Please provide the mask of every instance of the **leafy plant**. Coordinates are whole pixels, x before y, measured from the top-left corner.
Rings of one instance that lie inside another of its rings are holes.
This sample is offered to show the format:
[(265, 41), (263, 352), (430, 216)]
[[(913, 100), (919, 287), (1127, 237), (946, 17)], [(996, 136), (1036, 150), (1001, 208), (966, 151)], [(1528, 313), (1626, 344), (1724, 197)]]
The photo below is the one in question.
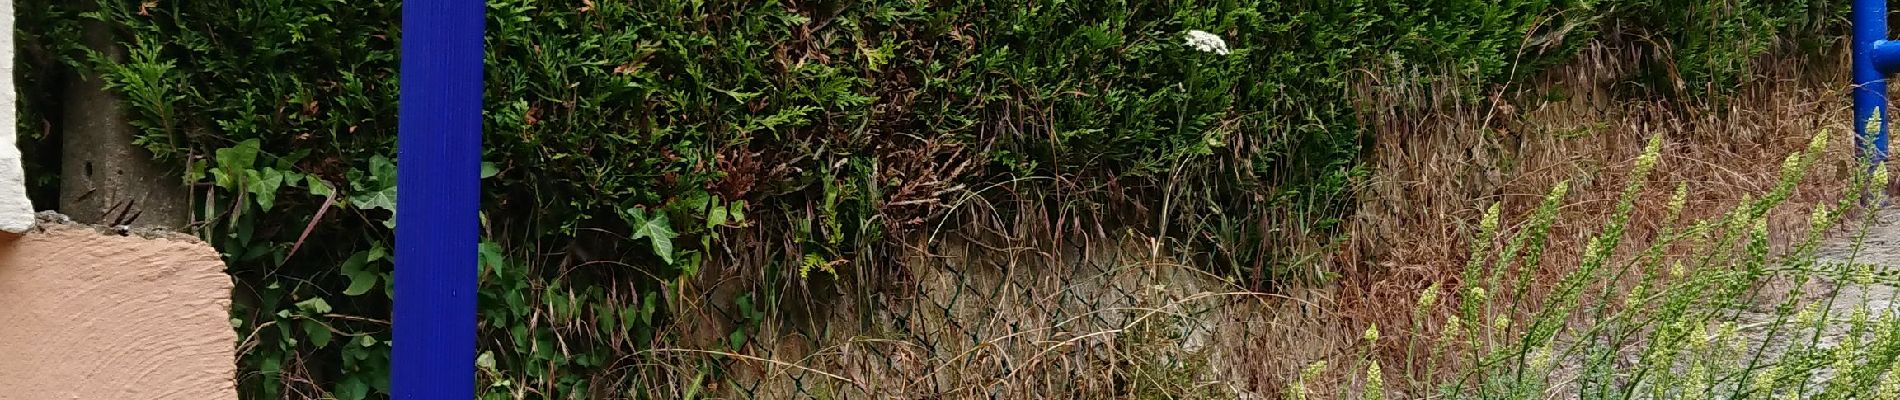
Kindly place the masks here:
[[(1774, 31), (1831, 29), (1801, 5), (1651, 0), (1417, 1), (917, 1), (803, 2), (667, 0), (634, 2), (491, 0), (487, 17), (480, 309), (484, 398), (570, 398), (643, 387), (627, 360), (676, 339), (670, 329), (706, 267), (726, 261), (734, 248), (758, 248), (791, 261), (763, 266), (761, 289), (745, 295), (739, 328), (724, 333), (735, 350), (789, 295), (784, 284), (810, 289), (850, 277), (873, 282), (893, 268), (889, 241), (960, 217), (953, 210), (1013, 191), (1075, 194), (1062, 206), (1094, 220), (1151, 229), (1217, 261), (1215, 271), (1257, 288), (1338, 276), (1312, 268), (1264, 222), (1286, 213), (1310, 220), (1319, 241), (1331, 240), (1354, 203), (1352, 186), (1371, 172), (1358, 162), (1371, 142), (1347, 93), (1369, 74), (1461, 78), (1446, 85), (1473, 94), (1562, 62), (1609, 27), (1638, 26), (1682, 46), (1691, 80), (1733, 82)], [(243, 340), (241, 388), (247, 397), (320, 396), (354, 399), (385, 395), (391, 236), (395, 221), (398, 1), (111, 2), (90, 13), (66, 3), (29, 0), (24, 47), (104, 79), (126, 99), (142, 144), (196, 187), (197, 233), (219, 247), (239, 284), (233, 318)], [(76, 44), (82, 20), (116, 25), (127, 56), (119, 62)], [(1188, 30), (1221, 37), (1232, 52), (1204, 53), (1182, 43)], [(695, 365), (684, 396), (723, 378), (717, 368)], [(1716, 33), (1743, 33), (1748, 45), (1731, 50)], [(49, 68), (26, 68), (26, 83), (50, 80)], [(41, 132), (43, 119), (21, 118), (22, 132)], [(997, 215), (1028, 211), (998, 206)]]

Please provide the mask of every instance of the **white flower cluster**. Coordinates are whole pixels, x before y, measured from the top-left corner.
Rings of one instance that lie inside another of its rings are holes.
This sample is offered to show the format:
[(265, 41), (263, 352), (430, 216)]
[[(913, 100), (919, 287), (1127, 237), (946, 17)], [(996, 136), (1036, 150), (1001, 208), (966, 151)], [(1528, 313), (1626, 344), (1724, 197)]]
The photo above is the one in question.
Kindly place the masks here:
[(1222, 38), (1209, 32), (1198, 30), (1190, 30), (1186, 35), (1186, 44), (1200, 51), (1213, 53), (1221, 55), (1226, 55), (1231, 52)]

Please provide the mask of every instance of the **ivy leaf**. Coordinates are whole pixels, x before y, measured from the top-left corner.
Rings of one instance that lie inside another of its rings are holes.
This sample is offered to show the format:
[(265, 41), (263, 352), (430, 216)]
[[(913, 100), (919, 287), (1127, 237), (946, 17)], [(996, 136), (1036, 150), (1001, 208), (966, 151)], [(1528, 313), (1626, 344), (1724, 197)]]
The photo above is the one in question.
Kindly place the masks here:
[(232, 190), (238, 190), (236, 178), (243, 176), (244, 171), (249, 171), (254, 163), (260, 147), (258, 139), (248, 139), (230, 147), (214, 150), (214, 158), (218, 165), (212, 172), (216, 184), (221, 187)]
[(483, 241), (478, 247), (478, 257), (480, 265), (486, 269), (494, 271), (497, 279), (503, 278), (503, 270), (506, 261), (499, 245), (491, 241)]
[(481, 166), (480, 177), (484, 179), (490, 178), (498, 174), (498, 169), (493, 162), (482, 162)]
[(385, 209), (391, 211), (392, 215), (381, 223), (392, 230), (397, 222), (394, 215), (396, 211), (397, 178), (398, 170), (394, 162), (381, 154), (371, 156), (368, 180), (375, 184), (367, 184), (356, 175), (351, 176), (353, 186), (359, 189), (359, 194), (352, 196), (351, 200), (358, 205), (358, 209)]
[(323, 298), (312, 298), (294, 304), (295, 306), (306, 312), (314, 314), (324, 314), (332, 311), (332, 307)]
[(389, 158), (379, 154), (371, 157), (370, 164), (370, 173), (374, 180), (381, 184), (392, 187), (396, 184), (397, 170), (396, 165)]
[(214, 182), (218, 187), (228, 189), (234, 187), (236, 181), (231, 174), (227, 173), (225, 168), (218, 168), (210, 171), (213, 178)]
[(349, 287), (342, 292), (348, 296), (358, 296), (366, 293), (377, 285), (379, 275), (373, 271), (358, 271), (351, 273), (347, 273), (350, 283)]
[(265, 168), (261, 170), (246, 170), (248, 191), (254, 195), (253, 199), (263, 210), (268, 211), (273, 208), (275, 195), (278, 189), (283, 185), (285, 177), (283, 173), (273, 168)]
[(310, 319), (303, 319), (301, 325), (312, 345), (318, 348), (322, 348), (327, 347), (333, 337), (332, 332), (322, 324)]
[(338, 400), (361, 400), (367, 397), (369, 389), (368, 385), (362, 382), (360, 378), (354, 376), (350, 376), (343, 379), (338, 383), (334, 394)]
[(329, 196), (334, 193), (334, 189), (327, 182), (313, 176), (306, 179), (306, 186), (309, 190), (311, 194), (318, 196)]
[(375, 271), (364, 268), (373, 256), (371, 251), (362, 251), (354, 254), (341, 267), (341, 271), (350, 281), (350, 285), (342, 293), (348, 296), (358, 296), (366, 293), (376, 285), (379, 276)]
[(367, 251), (359, 251), (346, 260), (340, 267), (341, 271), (345, 274), (352, 274), (362, 270), (362, 267), (366, 265), (369, 260), (370, 253)]
[(214, 150), (214, 157), (220, 168), (243, 170), (250, 169), (254, 163), (260, 148), (260, 141), (254, 138), (242, 141), (231, 147)]
[(351, 202), (355, 204), (360, 209), (386, 209), (395, 212), (397, 189), (394, 185), (380, 190), (364, 193), (360, 193), (351, 197)]
[(485, 371), (494, 371), (496, 367), (495, 357), (492, 351), (485, 351), (480, 354), (476, 360), (476, 366)]
[(303, 174), (281, 168), (276, 171), (280, 171), (283, 177), (283, 185), (293, 187), (299, 184), (306, 176)]
[(643, 238), (649, 239), (653, 246), (655, 254), (659, 256), (669, 265), (674, 263), (675, 256), (672, 239), (678, 236), (672, 229), (665, 213), (656, 213), (650, 219), (645, 209), (633, 208), (627, 210), (630, 221), (635, 226), (630, 238), (636, 240)]

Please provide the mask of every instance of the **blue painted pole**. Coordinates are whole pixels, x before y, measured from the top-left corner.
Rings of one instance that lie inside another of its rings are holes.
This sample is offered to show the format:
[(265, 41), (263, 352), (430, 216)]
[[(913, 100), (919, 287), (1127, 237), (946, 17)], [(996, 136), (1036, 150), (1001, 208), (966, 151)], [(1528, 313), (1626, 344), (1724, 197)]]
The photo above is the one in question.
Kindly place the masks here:
[[(1851, 11), (1853, 66), (1853, 98), (1856, 156), (1869, 162), (1869, 170), (1885, 161), (1888, 155), (1887, 86), (1885, 75), (1900, 68), (1900, 47), (1887, 40), (1887, 0), (1854, 0)], [(1878, 118), (1876, 124), (1868, 124), (1874, 118)]]
[(479, 193), (482, 113), (483, 0), (404, 0), (401, 39), (396, 255), (390, 390), (394, 399), (472, 399), (474, 394)]

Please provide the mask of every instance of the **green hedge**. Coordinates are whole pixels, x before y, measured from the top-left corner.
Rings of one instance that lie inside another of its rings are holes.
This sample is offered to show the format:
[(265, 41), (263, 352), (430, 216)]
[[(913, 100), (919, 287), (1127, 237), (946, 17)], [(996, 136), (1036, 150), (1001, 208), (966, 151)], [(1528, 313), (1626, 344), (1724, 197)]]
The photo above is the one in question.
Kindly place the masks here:
[[(485, 382), (556, 389), (546, 397), (573, 397), (626, 381), (593, 379), (630, 350), (664, 341), (670, 292), (714, 257), (732, 232), (782, 228), (796, 245), (758, 243), (807, 262), (783, 279), (816, 279), (842, 259), (868, 268), (888, 237), (944, 216), (945, 204), (977, 188), (1035, 180), (1035, 187), (1109, 204), (1171, 204), (1172, 235), (1206, 249), (1223, 271), (1261, 286), (1308, 277), (1287, 273), (1260, 220), (1264, 213), (1311, 215), (1324, 233), (1347, 213), (1361, 155), (1373, 139), (1357, 123), (1348, 88), (1371, 76), (1462, 77), (1471, 93), (1561, 63), (1588, 40), (1633, 37), (1674, 45), (1673, 63), (1696, 85), (1731, 87), (1776, 37), (1831, 32), (1842, 5), (1832, 2), (1678, 0), (942, 1), (897, 0), (784, 2), (723, 1), (493, 0), (489, 2), (482, 313)], [(233, 323), (245, 342), (241, 388), (249, 398), (282, 397), (287, 364), (344, 400), (380, 396), (387, 387), (388, 314), (399, 30), (398, 0), (107, 2), (108, 13), (82, 14), (51, 0), (27, 0), (21, 25), (27, 53), (54, 55), (74, 67), (101, 72), (129, 101), (144, 144), (192, 182), (216, 186), (214, 199), (193, 205), (214, 222), (201, 233), (223, 251), (239, 284)], [(83, 17), (116, 21), (131, 55), (125, 63), (105, 62), (71, 43)], [(598, 327), (598, 332), (527, 328), (537, 309)], [(1183, 44), (1189, 29), (1225, 37), (1232, 54), (1201, 53)], [(42, 85), (58, 76), (54, 68), (26, 66), (23, 81)], [(565, 274), (574, 264), (605, 261), (614, 271)], [(618, 299), (609, 288), (629, 288), (646, 295)], [(36, 133), (44, 120), (23, 117), (23, 127)], [(1128, 224), (1150, 230), (1162, 216)], [(28, 113), (47, 108), (29, 97)]]

